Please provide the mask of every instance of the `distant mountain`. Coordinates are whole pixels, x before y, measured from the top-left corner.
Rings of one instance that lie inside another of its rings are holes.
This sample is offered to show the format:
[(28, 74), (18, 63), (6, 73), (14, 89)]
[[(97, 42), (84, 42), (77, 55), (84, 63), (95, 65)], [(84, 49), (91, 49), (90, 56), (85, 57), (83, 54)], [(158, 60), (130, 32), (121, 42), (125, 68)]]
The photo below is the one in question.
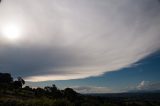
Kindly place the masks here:
[(135, 100), (142, 100), (140, 99), (147, 100), (152, 100), (152, 99), (156, 100), (160, 100), (160, 91), (154, 91), (150, 92), (146, 91), (147, 92), (143, 91), (144, 92), (140, 91), (142, 92), (133, 92), (119, 93), (110, 93), (96, 94), (84, 94), (86, 95), (98, 97), (102, 97), (116, 99), (122, 100), (120, 99), (124, 100), (122, 99), (128, 99), (129, 98)]
[(128, 93), (160, 93), (160, 90), (130, 90), (132, 91), (128, 91)]

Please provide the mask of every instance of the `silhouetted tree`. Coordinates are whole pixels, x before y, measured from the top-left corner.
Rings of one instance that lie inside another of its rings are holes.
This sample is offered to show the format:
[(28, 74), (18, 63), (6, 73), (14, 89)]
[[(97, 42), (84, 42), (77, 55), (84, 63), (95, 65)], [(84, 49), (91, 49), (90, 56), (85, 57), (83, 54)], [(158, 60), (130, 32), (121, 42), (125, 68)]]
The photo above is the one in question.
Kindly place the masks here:
[(70, 101), (75, 101), (73, 100), (77, 99), (78, 93), (76, 92), (71, 88), (66, 88), (64, 91), (64, 96), (68, 98)]
[(20, 77), (19, 77), (16, 79), (18, 80), (13, 82), (14, 88), (18, 89), (21, 88), (22, 88), (22, 87), (25, 83), (25, 81)]
[(23, 88), (22, 87), (22, 83), (18, 81), (14, 81), (14, 83), (13, 84), (15, 89)]
[(13, 81), (13, 79), (9, 73), (0, 73), (0, 89), (4, 89), (2, 90), (6, 89), (4, 90), (12, 88), (11, 85), (11, 84)]
[(23, 86), (25, 83), (25, 81), (20, 77), (16, 78), (18, 79), (18, 81), (22, 83)]
[(47, 95), (49, 95), (54, 98), (58, 98), (62, 97), (62, 92), (56, 87), (57, 86), (53, 84), (51, 87), (48, 86), (43, 89), (45, 90)]
[(37, 87), (39, 88), (33, 89), (33, 90), (35, 94), (35, 96), (44, 96), (45, 94), (45, 90), (41, 88)]
[(8, 83), (8, 84), (14, 81), (13, 80), (13, 79), (9, 73), (0, 73), (0, 83)]
[(30, 86), (26, 86), (22, 89), (29, 91), (32, 91), (32, 88)]

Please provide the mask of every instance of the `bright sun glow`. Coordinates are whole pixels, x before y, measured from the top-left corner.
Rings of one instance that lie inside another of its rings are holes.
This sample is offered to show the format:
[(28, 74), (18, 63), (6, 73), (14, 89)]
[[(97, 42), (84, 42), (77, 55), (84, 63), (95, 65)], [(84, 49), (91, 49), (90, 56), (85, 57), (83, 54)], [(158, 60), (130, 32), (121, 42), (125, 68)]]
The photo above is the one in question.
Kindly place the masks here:
[(9, 40), (10, 40), (14, 41), (19, 39), (21, 36), (21, 30), (19, 26), (15, 24), (9, 24), (5, 26), (4, 26), (2, 30), (2, 33), (4, 37), (5, 38)]

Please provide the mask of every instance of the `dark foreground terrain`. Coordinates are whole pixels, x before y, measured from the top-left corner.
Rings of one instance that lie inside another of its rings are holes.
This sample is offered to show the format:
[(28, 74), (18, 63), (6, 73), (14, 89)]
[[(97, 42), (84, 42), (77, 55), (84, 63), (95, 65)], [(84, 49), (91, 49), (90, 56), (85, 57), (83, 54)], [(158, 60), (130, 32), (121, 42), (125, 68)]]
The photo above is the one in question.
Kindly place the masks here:
[(109, 94), (97, 94), (83, 95), (76, 92), (72, 89), (71, 88), (67, 88), (63, 90), (59, 90), (55, 85), (49, 86), (42, 88), (32, 88), (28, 86), (22, 87), (25, 83), (25, 81), (20, 77), (15, 81), (13, 81), (13, 79), (10, 74), (6, 73), (0, 73), (0, 106), (160, 106), (160, 93), (129, 93)]

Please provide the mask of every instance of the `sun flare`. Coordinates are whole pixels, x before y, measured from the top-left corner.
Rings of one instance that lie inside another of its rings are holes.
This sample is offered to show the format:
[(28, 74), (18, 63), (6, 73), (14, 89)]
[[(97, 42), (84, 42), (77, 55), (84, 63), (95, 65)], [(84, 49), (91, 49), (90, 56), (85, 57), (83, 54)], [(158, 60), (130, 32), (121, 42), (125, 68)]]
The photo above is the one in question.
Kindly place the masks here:
[(15, 24), (7, 24), (9, 25), (5, 25), (2, 29), (2, 33), (3, 37), (7, 39), (8, 40), (15, 41), (19, 39), (20, 39), (21, 35), (21, 31), (22, 31), (20, 27), (21, 26), (19, 26)]

